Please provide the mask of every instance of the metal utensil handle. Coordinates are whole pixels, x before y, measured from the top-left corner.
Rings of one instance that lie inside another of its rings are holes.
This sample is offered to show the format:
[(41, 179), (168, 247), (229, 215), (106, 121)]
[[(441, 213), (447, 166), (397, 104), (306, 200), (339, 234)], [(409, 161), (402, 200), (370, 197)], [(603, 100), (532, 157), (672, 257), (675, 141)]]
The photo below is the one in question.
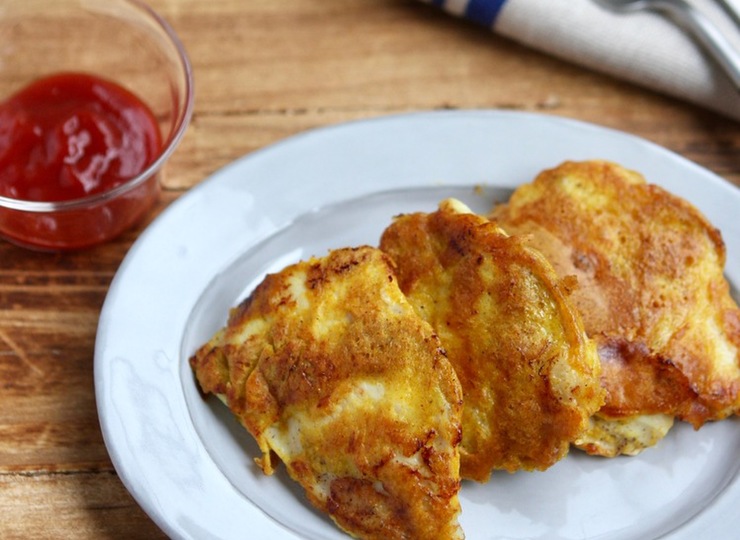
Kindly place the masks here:
[(695, 37), (712, 53), (734, 83), (735, 87), (740, 91), (740, 55), (709, 19), (691, 5), (682, 0), (662, 1), (655, 6), (665, 11), (694, 33)]
[(736, 6), (732, 4), (729, 0), (716, 0), (724, 10), (727, 14), (734, 22), (740, 30), (740, 12)]

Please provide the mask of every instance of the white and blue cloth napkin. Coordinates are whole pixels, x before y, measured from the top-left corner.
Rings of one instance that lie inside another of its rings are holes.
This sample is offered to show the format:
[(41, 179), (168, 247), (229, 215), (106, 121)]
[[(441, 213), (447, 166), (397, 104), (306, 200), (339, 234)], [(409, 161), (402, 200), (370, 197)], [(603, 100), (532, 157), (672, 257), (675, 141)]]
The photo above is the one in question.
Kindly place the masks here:
[[(714, 60), (685, 30), (661, 14), (650, 12), (619, 14), (604, 9), (593, 0), (422, 0), (454, 15), (462, 17), (527, 46), (581, 65), (708, 108), (740, 121), (740, 94), (725, 73)], [(729, 41), (740, 51), (740, 28), (714, 0), (687, 0), (715, 23)]]

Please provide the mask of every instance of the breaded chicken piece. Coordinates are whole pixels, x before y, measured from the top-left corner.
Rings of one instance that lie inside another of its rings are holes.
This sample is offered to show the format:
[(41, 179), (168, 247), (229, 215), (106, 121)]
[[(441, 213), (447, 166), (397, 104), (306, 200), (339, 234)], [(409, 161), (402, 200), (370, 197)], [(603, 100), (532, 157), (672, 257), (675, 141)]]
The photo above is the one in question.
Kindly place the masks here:
[(256, 440), (264, 455), (257, 461), (267, 475), (273, 472), (273, 452), (285, 464), (289, 475), (302, 485), (311, 503), (328, 514), (345, 532), (362, 539), (463, 539), (458, 523), (459, 461), (462, 397), (460, 385), (432, 328), (416, 314), (399, 289), (388, 258), (374, 247), (335, 250), (326, 257), (298, 263), (266, 278), (245, 301), (231, 311), (228, 323), (190, 359), (203, 392), (223, 395), (232, 411)]
[(474, 214), (459, 201), (448, 200), (441, 203), (438, 211), (430, 214), (419, 213), (399, 216), (383, 233), (380, 246), (395, 262), (400, 286), (416, 310), (437, 332), (462, 385), (464, 398), (461, 455), (461, 476), (479, 481), (486, 481), (493, 470), (546, 469), (566, 454), (570, 444), (584, 429), (588, 419), (603, 403), (603, 391), (599, 384), (599, 363), (594, 344), (587, 338), (578, 314), (571, 306), (551, 266), (540, 254), (524, 245), (520, 239), (508, 236), (487, 219)]
[[(598, 424), (614, 421), (613, 430), (630, 436), (629, 423), (634, 419), (636, 431), (646, 430), (643, 415), (666, 415), (690, 422), (697, 428), (707, 421), (725, 418), (740, 410), (740, 311), (730, 295), (729, 286), (723, 275), (726, 254), (721, 235), (693, 205), (657, 186), (648, 184), (641, 175), (608, 161), (566, 162), (551, 170), (544, 171), (531, 183), (518, 188), (508, 202), (495, 208), (491, 217), (509, 233), (529, 235), (529, 244), (543, 252), (561, 276), (577, 276), (578, 286), (571, 297), (582, 315), (587, 333), (597, 341), (602, 364), (602, 382), (607, 390), (607, 402), (599, 413)], [(620, 453), (619, 447), (629, 441), (600, 442), (598, 432), (580, 441), (587, 451), (611, 456)], [(661, 421), (655, 435), (644, 439), (656, 442), (669, 429), (671, 421)]]
[(666, 414), (647, 414), (623, 417), (607, 417), (597, 413), (589, 419), (588, 427), (582, 436), (576, 440), (575, 445), (592, 455), (597, 455), (605, 457), (615, 457), (619, 455), (637, 455), (645, 449), (655, 445), (663, 438), (674, 424), (674, 417)]

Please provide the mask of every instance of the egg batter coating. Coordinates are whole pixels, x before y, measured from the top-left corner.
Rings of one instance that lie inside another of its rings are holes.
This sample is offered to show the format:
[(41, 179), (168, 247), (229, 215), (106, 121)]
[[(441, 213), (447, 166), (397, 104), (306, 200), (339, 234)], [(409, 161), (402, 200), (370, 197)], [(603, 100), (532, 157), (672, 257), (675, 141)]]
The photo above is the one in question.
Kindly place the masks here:
[(418, 316), (400, 291), (388, 257), (373, 247), (334, 250), (324, 258), (301, 262), (268, 276), (245, 301), (231, 311), (227, 325), (191, 357), (191, 365), (204, 392), (223, 395), (230, 409), (255, 438), (263, 454), (257, 461), (267, 475), (273, 473), (273, 453), (284, 463), (290, 476), (302, 485), (310, 502), (330, 516), (347, 533), (362, 539), (463, 539), (458, 523), (460, 478), (459, 472), (462, 396), (459, 382), (432, 328)]
[[(542, 173), (531, 183), (518, 188), (508, 202), (495, 208), (491, 217), (509, 233), (528, 235), (529, 243), (544, 253), (561, 276), (575, 275), (579, 284), (571, 297), (582, 315), (587, 332), (597, 343), (602, 364), (602, 383), (607, 391), (607, 400), (597, 419), (602, 428), (611, 419), (615, 433), (621, 429), (630, 438), (629, 421), (634, 420), (637, 431), (645, 428), (644, 415), (666, 415), (690, 422), (697, 428), (707, 421), (722, 419), (740, 410), (740, 310), (730, 294), (729, 285), (723, 275), (726, 255), (721, 235), (693, 205), (657, 186), (648, 184), (640, 174), (606, 161), (566, 162)], [(580, 445), (590, 452), (607, 455), (620, 453), (619, 446), (629, 442), (616, 439), (607, 444), (595, 433), (583, 438)], [(662, 422), (658, 431), (667, 432), (671, 422)], [(645, 438), (655, 442), (661, 436)]]
[(579, 315), (567, 300), (567, 295), (549, 263), (537, 252), (525, 246), (519, 238), (510, 237), (485, 218), (474, 214), (459, 201), (448, 200), (441, 203), (438, 211), (430, 214), (420, 213), (399, 216), (383, 233), (380, 246), (394, 260), (401, 288), (419, 315), (429, 322), (438, 334), (462, 385), (464, 398), (462, 443), (460, 448), (462, 477), (482, 481), (487, 480), (493, 470), (546, 469), (565, 455), (571, 442), (582, 433), (589, 418), (603, 404), (603, 391), (599, 384), (599, 363), (594, 345), (586, 336)]

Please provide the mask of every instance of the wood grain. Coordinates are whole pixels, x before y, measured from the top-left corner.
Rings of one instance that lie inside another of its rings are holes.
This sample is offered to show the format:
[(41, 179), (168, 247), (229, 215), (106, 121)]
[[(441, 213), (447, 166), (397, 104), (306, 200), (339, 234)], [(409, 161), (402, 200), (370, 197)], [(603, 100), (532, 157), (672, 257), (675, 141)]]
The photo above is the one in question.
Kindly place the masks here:
[(234, 159), (305, 130), (347, 121), (415, 111), (443, 109), (501, 109), (534, 112), (582, 120), (632, 133), (673, 150), (740, 186), (740, 124), (704, 110), (580, 68), (527, 49), (413, 0), (216, 0), (151, 0), (150, 4), (170, 22), (182, 38), (193, 63), (196, 82), (196, 105), (191, 127), (166, 168), (161, 201), (143, 223), (108, 244), (79, 252), (55, 254), (31, 252), (0, 241), (0, 538), (160, 538), (164, 535), (136, 504), (114, 472), (99, 429), (93, 385), (93, 351), (98, 317), (109, 285), (126, 252), (144, 228), (177, 197)]
[(9, 540), (80, 538), (139, 539), (158, 539), (165, 538), (164, 534), (139, 508), (112, 471), (90, 471), (83, 469), (71, 469), (61, 473), (57, 472), (0, 474), (0, 514), (3, 518), (2, 525), (2, 538)]

